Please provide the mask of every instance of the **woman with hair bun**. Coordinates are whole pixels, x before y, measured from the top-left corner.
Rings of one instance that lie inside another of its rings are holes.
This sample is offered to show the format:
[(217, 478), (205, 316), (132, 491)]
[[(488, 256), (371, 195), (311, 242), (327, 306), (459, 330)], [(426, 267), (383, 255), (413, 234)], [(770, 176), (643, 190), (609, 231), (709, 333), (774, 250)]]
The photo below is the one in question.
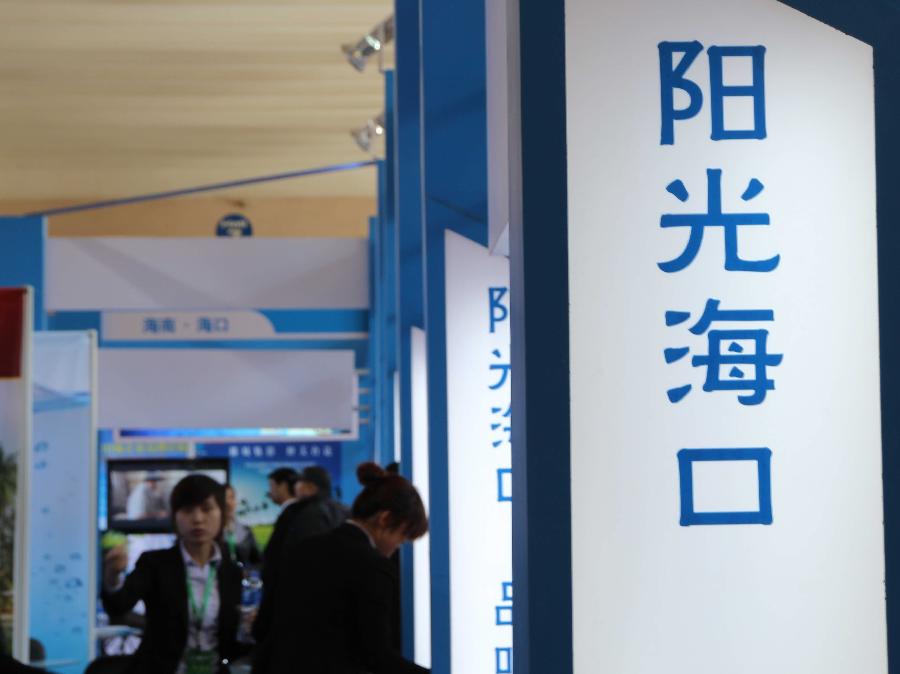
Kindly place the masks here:
[(259, 653), (254, 671), (272, 674), (316, 673), (322, 674), (428, 674), (428, 670), (403, 658), (394, 647), (394, 596), (398, 582), (396, 571), (389, 559), (403, 543), (417, 539), (428, 531), (428, 521), (422, 501), (415, 487), (402, 476), (387, 473), (373, 462), (358, 466), (357, 476), (364, 488), (352, 505), (351, 519), (330, 533), (291, 544), (286, 551), (282, 573), (286, 579), (284, 590), (276, 600), (274, 625)]

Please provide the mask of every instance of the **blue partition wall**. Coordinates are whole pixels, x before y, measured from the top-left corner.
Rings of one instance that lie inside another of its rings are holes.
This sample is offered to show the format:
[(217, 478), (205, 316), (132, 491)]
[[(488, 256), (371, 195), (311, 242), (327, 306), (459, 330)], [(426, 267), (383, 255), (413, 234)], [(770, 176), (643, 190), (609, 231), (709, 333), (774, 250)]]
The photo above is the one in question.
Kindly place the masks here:
[(41, 217), (0, 217), (0, 287), (31, 286), (34, 292), (34, 319), (35, 329), (40, 330), (45, 328), (44, 292), (45, 282), (45, 256), (44, 247), (47, 234), (46, 220)]

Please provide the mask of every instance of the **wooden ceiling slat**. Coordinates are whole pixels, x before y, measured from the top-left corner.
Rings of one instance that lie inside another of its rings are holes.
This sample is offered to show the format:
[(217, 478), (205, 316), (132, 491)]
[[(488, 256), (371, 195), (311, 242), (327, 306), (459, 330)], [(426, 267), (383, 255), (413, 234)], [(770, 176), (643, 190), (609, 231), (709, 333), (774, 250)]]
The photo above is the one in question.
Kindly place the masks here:
[[(0, 0), (0, 199), (92, 198), (126, 196), (240, 177), (365, 159), (348, 134), (383, 109), (383, 81), (374, 67), (360, 75), (347, 64), (338, 46), (357, 38), (391, 12), (391, 0), (190, 0)], [(354, 174), (336, 175), (253, 188), (253, 193), (287, 197), (315, 195), (372, 196), (375, 188), (371, 169)]]

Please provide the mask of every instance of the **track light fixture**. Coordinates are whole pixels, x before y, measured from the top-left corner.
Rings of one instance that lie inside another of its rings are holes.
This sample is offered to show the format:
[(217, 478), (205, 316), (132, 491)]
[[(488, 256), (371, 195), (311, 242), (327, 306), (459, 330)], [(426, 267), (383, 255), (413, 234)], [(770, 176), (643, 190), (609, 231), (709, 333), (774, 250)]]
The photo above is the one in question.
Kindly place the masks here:
[(359, 147), (364, 151), (371, 154), (371, 150), (373, 141), (376, 137), (384, 135), (385, 131), (385, 117), (383, 112), (377, 116), (367, 121), (365, 125), (351, 131), (351, 135)]
[(373, 28), (355, 43), (344, 44), (341, 48), (349, 63), (357, 70), (361, 72), (365, 69), (368, 60), (375, 54), (379, 54), (379, 58), (384, 46), (392, 41), (394, 36), (394, 16), (391, 15)]

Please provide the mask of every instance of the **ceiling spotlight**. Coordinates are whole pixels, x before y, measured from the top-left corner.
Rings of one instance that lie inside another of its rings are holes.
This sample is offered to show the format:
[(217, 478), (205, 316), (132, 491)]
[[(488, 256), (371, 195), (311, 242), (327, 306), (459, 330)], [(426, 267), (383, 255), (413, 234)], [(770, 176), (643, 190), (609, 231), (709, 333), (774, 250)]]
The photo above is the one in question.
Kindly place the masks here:
[(391, 42), (394, 36), (394, 17), (391, 15), (373, 28), (356, 43), (343, 44), (341, 48), (350, 64), (357, 70), (362, 72), (371, 56), (382, 51), (385, 45)]
[(384, 135), (385, 131), (385, 120), (384, 113), (367, 121), (365, 125), (351, 131), (351, 135), (359, 147), (367, 153), (371, 153), (372, 143), (375, 137)]

